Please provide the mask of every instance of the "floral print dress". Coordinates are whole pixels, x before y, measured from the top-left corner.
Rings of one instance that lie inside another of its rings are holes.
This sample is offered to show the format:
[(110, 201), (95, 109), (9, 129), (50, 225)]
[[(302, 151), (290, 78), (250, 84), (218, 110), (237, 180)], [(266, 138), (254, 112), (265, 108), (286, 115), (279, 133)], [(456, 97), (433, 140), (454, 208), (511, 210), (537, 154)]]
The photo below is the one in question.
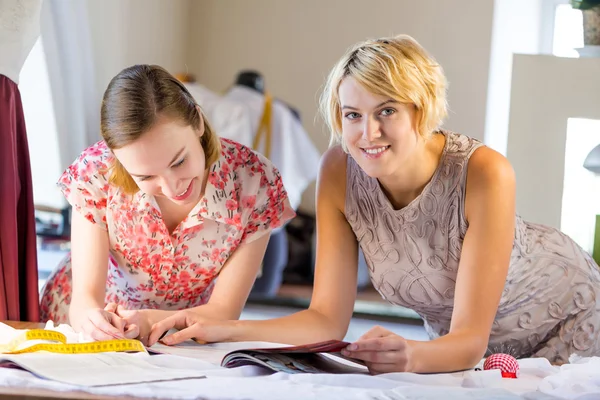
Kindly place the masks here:
[[(153, 197), (142, 192), (130, 196), (109, 183), (109, 168), (114, 157), (103, 141), (99, 142), (85, 150), (59, 179), (58, 186), (76, 212), (81, 212), (90, 221), (107, 231), (110, 249), (105, 301), (117, 303), (129, 309), (151, 308), (156, 309), (175, 310), (198, 306), (208, 301), (216, 279), (227, 260), (240, 245), (251, 242), (281, 225), (296, 215), (291, 207), (279, 173), (269, 160), (245, 146), (227, 139), (221, 139), (222, 152), (219, 158), (210, 168), (204, 196), (195, 207), (170, 235), (164, 223), (158, 206)], [(71, 298), (71, 258), (69, 253), (53, 272), (42, 289), (40, 300), (41, 321), (53, 320), (58, 323), (68, 323), (68, 311)]]

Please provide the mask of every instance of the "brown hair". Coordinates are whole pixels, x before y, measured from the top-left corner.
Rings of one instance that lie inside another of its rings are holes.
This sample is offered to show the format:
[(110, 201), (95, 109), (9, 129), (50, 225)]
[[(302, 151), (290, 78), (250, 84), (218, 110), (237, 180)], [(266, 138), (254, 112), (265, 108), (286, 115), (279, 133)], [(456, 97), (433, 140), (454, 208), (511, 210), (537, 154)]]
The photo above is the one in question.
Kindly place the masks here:
[(372, 93), (391, 98), (401, 103), (415, 105), (418, 111), (416, 125), (418, 133), (424, 138), (428, 138), (432, 132), (439, 128), (447, 114), (447, 101), (446, 97), (447, 81), (442, 68), (428, 52), (414, 39), (406, 34), (392, 37), (386, 37), (375, 40), (368, 40), (358, 43), (348, 50), (330, 72), (320, 100), (320, 110), (331, 132), (330, 146), (340, 142), (346, 152), (345, 144), (342, 140), (342, 118), (340, 101), (338, 91), (342, 80), (349, 76), (354, 78), (364, 87)]
[[(162, 67), (154, 65), (136, 65), (123, 70), (112, 79), (104, 94), (101, 109), (101, 134), (108, 147), (112, 150), (121, 148), (135, 141), (152, 127), (160, 116), (176, 119), (198, 130), (202, 119), (204, 132), (200, 139), (206, 158), (206, 166), (210, 165), (218, 159), (220, 152), (220, 143), (219, 139), (210, 126), (204, 114), (198, 111), (198, 105), (184, 85)], [(116, 158), (111, 166), (110, 183), (120, 187), (126, 193), (133, 194), (139, 191), (137, 184)]]

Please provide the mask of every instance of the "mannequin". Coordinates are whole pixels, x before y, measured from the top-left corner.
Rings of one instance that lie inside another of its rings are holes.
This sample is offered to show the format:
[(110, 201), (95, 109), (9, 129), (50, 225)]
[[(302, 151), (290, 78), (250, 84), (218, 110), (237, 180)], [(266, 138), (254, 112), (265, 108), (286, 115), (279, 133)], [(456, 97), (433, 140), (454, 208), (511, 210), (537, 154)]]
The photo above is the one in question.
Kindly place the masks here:
[[(288, 263), (289, 252), (290, 244), (287, 232), (278, 230), (273, 232), (268, 245), (263, 264), (263, 273), (256, 281), (251, 294), (252, 297), (274, 297), (284, 278), (283, 272)], [(236, 85), (243, 86), (252, 89), (261, 94), (265, 95), (265, 80), (263, 76), (260, 72), (253, 70), (243, 70), (238, 73), (235, 82)], [(359, 291), (370, 283), (367, 266), (361, 250), (359, 256), (359, 271), (357, 284)], [(307, 275), (304, 268), (300, 268), (295, 272), (293, 267), (289, 275), (297, 274), (300, 282), (304, 283), (312, 281), (312, 267), (311, 274)], [(276, 100), (288, 108), (297, 120), (301, 122), (299, 110), (282, 101)]]
[[(283, 272), (288, 260), (288, 244), (287, 235), (284, 229), (278, 229), (272, 233), (264, 256), (262, 270), (260, 275), (256, 280), (251, 292), (251, 298), (268, 298), (276, 296), (278, 290), (282, 282)], [(252, 70), (241, 70), (237, 76), (235, 81), (235, 85), (249, 88), (263, 95), (265, 94), (265, 86), (264, 77), (259, 72)]]
[(242, 105), (228, 100), (220, 93), (214, 92), (198, 82), (193, 74), (185, 73), (180, 73), (175, 75), (178, 80), (183, 83), (186, 88), (194, 98), (206, 114), (217, 134), (224, 138), (230, 139), (247, 146), (251, 146), (254, 134), (251, 130), (251, 116), (247, 109)]
[[(265, 82), (264, 78), (261, 73), (253, 70), (242, 70), (237, 76), (235, 83), (237, 85), (244, 86), (253, 89), (262, 94), (266, 93), (265, 92)], [(296, 118), (300, 121), (300, 114), (298, 110), (290, 105), (280, 100), (276, 100), (283, 103), (290, 109), (290, 110)]]
[[(289, 245), (286, 228), (273, 231), (270, 238), (263, 262), (262, 273), (257, 279), (251, 293), (251, 298), (271, 298), (276, 296), (283, 279), (283, 272), (288, 263)], [(238, 73), (233, 90), (240, 87), (252, 89), (248, 96), (243, 96), (244, 100), (238, 97), (234, 96), (236, 100), (243, 102), (249, 101), (255, 104), (252, 113), (257, 121), (260, 120), (266, 106), (265, 97), (268, 93), (265, 87), (265, 80), (262, 74), (255, 70), (243, 70)], [(295, 124), (300, 126), (300, 114), (296, 109), (279, 100), (275, 100), (273, 105), (274, 115), (270, 125), (274, 131), (272, 135), (280, 135), (274, 141), (281, 140), (280, 136), (297, 134), (298, 132), (286, 129), (286, 125), (277, 122), (283, 118), (284, 110), (296, 120)], [(280, 169), (285, 167), (277, 163), (279, 154), (272, 154), (272, 160), (284, 175), (286, 171)], [(260, 94), (260, 98), (251, 94), (253, 93)], [(294, 209), (298, 205), (293, 203)]]
[(263, 94), (264, 94), (264, 78), (259, 72), (251, 70), (242, 70), (238, 75), (236, 79), (235, 84), (251, 88)]

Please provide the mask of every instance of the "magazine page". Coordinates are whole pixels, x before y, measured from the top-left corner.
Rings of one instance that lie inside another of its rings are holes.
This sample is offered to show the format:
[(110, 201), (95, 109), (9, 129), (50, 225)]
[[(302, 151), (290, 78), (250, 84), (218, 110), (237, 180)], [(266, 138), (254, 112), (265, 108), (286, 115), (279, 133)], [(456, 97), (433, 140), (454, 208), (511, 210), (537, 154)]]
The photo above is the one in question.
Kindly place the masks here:
[(351, 343), (337, 340), (329, 340), (326, 341), (302, 345), (281, 347), (279, 346), (271, 348), (247, 348), (247, 350), (259, 350), (262, 352), (291, 353), (337, 353), (350, 344)]
[(202, 360), (217, 366), (221, 366), (221, 362), (227, 354), (236, 351), (246, 349), (261, 348), (274, 349), (280, 347), (288, 347), (288, 344), (281, 344), (269, 342), (228, 342), (218, 343), (200, 344), (192, 340), (188, 340), (179, 344), (168, 346), (158, 342), (147, 349), (150, 354), (168, 354), (192, 358)]
[(362, 361), (343, 356), (340, 352), (350, 343), (337, 340), (330, 340), (321, 342), (296, 346), (265, 348), (249, 348), (232, 351), (225, 356), (221, 365), (229, 368), (241, 365), (255, 364), (265, 366), (275, 371), (294, 373), (306, 372), (311, 373), (364, 373), (369, 372)]
[(242, 350), (237, 352), (233, 352), (227, 355), (223, 360), (222, 366), (232, 368), (244, 365), (256, 365), (265, 367), (275, 372), (283, 372), (292, 374), (301, 373), (324, 373), (345, 374), (368, 373), (368, 369), (364, 366), (343, 359), (332, 357), (325, 353), (286, 353), (266, 352), (247, 350)]
[(364, 365), (364, 361), (347, 357), (341, 354), (341, 350), (347, 347), (351, 343), (337, 340), (329, 340), (326, 341), (303, 345), (282, 347), (281, 346), (270, 348), (248, 348), (244, 350), (248, 350), (265, 353), (291, 354), (314, 353), (323, 353), (329, 355), (335, 356), (336, 359), (344, 359), (354, 364)]
[(155, 366), (147, 361), (149, 354), (139, 353), (134, 354), (128, 353), (117, 353), (61, 354), (42, 352), (11, 355), (0, 355), (0, 367), (6, 367), (17, 366), (30, 372), (42, 378), (74, 385), (89, 386), (99, 386), (125, 384), (195, 378), (204, 378), (203, 371), (173, 369)]
[[(86, 386), (98, 386), (162, 381), (167, 380), (194, 378), (204, 378), (202, 371), (190, 370), (180, 370), (155, 366), (149, 362), (150, 355), (145, 352), (133, 353), (109, 351), (105, 352), (91, 353), (84, 352), (76, 354), (64, 353), (55, 353), (43, 351), (33, 351), (20, 354), (0, 354), (0, 367), (20, 368), (28, 371), (39, 377), (68, 384)], [(33, 345), (56, 344), (56, 342), (47, 340), (29, 340), (23, 335), (31, 329), (15, 329), (0, 322), (0, 347), (7, 346), (12, 350), (28, 348)], [(46, 330), (55, 331), (64, 335), (67, 343), (72, 345), (90, 342), (76, 333), (67, 324), (56, 327), (50, 321), (46, 326)]]

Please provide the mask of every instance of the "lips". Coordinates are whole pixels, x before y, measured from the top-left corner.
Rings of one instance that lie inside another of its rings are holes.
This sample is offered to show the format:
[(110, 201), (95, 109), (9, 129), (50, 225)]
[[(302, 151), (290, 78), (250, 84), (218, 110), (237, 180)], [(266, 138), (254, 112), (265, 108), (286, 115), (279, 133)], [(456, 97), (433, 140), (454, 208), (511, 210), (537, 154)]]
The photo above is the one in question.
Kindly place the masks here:
[(192, 180), (185, 191), (181, 193), (174, 197), (172, 198), (177, 201), (181, 201), (187, 199), (191, 193), (193, 188), (193, 180)]
[(366, 148), (362, 148), (362, 150), (366, 153), (371, 155), (375, 155), (383, 152), (390, 148), (390, 145), (386, 145), (388, 146), (383, 146)]
[(385, 145), (387, 146), (376, 146), (365, 148), (360, 148), (361, 151), (365, 158), (370, 159), (377, 159), (383, 156), (391, 146), (389, 145)]

